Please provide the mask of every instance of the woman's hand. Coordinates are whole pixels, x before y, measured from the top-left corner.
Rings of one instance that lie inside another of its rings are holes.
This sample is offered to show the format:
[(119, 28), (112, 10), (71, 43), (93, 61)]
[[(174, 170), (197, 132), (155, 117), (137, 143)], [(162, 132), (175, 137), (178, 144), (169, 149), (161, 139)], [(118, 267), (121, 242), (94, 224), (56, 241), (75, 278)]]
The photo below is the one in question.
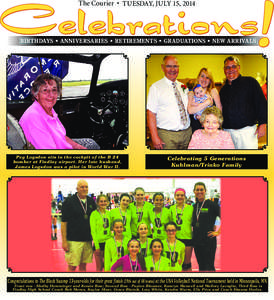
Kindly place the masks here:
[(214, 101), (211, 95), (207, 94), (207, 100), (209, 104), (208, 105), (208, 106), (212, 106), (214, 103)]
[(213, 101), (212, 97), (209, 97), (209, 94), (207, 100), (201, 103), (195, 102), (194, 97), (194, 93), (192, 91), (188, 93), (188, 105), (187, 109), (189, 114), (194, 114), (200, 111), (205, 109), (207, 106), (211, 106), (213, 105)]
[(211, 237), (215, 237), (219, 235), (219, 232), (217, 231), (209, 231), (208, 233), (208, 237), (213, 238)]
[(194, 95), (194, 92), (193, 91), (189, 91), (188, 93), (188, 97), (193, 99)]

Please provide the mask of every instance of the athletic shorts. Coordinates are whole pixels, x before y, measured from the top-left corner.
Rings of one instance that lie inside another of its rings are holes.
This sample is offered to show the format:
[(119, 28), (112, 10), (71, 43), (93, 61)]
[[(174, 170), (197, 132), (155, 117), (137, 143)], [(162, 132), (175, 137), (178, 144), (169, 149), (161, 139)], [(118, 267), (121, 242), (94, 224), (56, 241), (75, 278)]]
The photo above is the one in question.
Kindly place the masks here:
[(178, 239), (177, 237), (178, 240), (185, 244), (186, 247), (190, 247), (193, 246), (192, 241), (192, 239)]
[(91, 242), (68, 241), (68, 243), (69, 251), (65, 253), (65, 259), (69, 266), (74, 266), (74, 267), (78, 266), (82, 263), (92, 263), (92, 259), (93, 255), (92, 246)]
[(99, 243), (100, 250), (103, 251), (105, 250), (105, 242), (103, 243)]

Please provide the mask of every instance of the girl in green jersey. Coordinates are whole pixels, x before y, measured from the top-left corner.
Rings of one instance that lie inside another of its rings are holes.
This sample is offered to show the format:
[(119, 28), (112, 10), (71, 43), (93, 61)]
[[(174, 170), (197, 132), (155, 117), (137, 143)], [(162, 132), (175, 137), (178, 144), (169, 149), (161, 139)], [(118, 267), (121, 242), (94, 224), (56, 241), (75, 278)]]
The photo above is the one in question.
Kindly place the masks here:
[(93, 211), (90, 216), (90, 223), (91, 233), (95, 247), (94, 253), (96, 264), (96, 271), (102, 271), (104, 267), (104, 256), (105, 242), (111, 237), (110, 222), (110, 212), (106, 209), (109, 204), (108, 197), (105, 195), (99, 195), (96, 200), (97, 206), (97, 210)]
[(124, 256), (120, 258), (115, 262), (111, 268), (111, 271), (114, 272), (121, 270), (124, 272), (141, 272), (146, 271), (145, 261), (141, 254), (139, 253), (140, 249), (140, 243), (139, 241), (135, 239), (131, 239), (128, 243), (128, 250), (129, 254)]
[(165, 229), (165, 224), (169, 222), (170, 220), (170, 213), (169, 209), (165, 208), (164, 205), (164, 195), (161, 193), (155, 193), (153, 197), (154, 206), (153, 210), (150, 211), (150, 218), (153, 228), (153, 238), (158, 238), (162, 240), (167, 238), (165, 237), (167, 237)]
[(137, 233), (139, 242), (140, 240), (140, 244), (141, 248), (140, 251), (144, 258), (149, 255), (151, 255), (150, 245), (152, 240), (152, 239), (148, 237), (148, 227), (146, 223), (139, 223), (137, 230), (138, 234)]
[(192, 246), (192, 224), (193, 206), (186, 203), (186, 193), (184, 189), (180, 188), (175, 190), (174, 196), (177, 203), (170, 207), (171, 218), (173, 222), (175, 222), (177, 226), (176, 238), (180, 241), (185, 244), (185, 256), (183, 266), (183, 271), (192, 271), (191, 264), (191, 259), (193, 247)]
[(163, 240), (164, 252), (164, 256), (168, 258), (170, 261), (170, 271), (174, 271), (177, 272), (182, 271), (182, 265), (184, 260), (185, 252), (185, 246), (183, 243), (176, 239), (176, 235), (177, 227), (176, 223), (172, 222), (170, 222), (165, 225), (165, 229), (167, 234), (167, 239)]
[(170, 269), (170, 260), (162, 255), (163, 249), (163, 244), (161, 240), (159, 239), (153, 239), (151, 243), (150, 248), (152, 252), (152, 255), (145, 257), (146, 269), (147, 271), (154, 272), (158, 272), (169, 271)]
[(132, 213), (130, 208), (129, 207), (130, 199), (130, 195), (126, 193), (122, 193), (120, 197), (120, 203), (119, 207), (111, 210), (111, 225), (115, 219), (122, 219), (123, 223), (124, 231), (124, 236), (129, 238), (130, 240), (132, 236), (131, 231)]
[(145, 192), (143, 188), (141, 187), (137, 187), (134, 192), (135, 202), (131, 203), (130, 207), (132, 211), (132, 226), (131, 224), (132, 235), (136, 237), (137, 235), (137, 227), (139, 223), (144, 222), (147, 224), (148, 228), (148, 236), (152, 237), (152, 234), (150, 226), (149, 215), (149, 211), (153, 209), (153, 205), (145, 200)]
[(112, 266), (119, 258), (128, 254), (128, 250), (127, 245), (129, 241), (129, 239), (125, 237), (124, 238), (123, 231), (124, 227), (123, 226), (123, 222), (121, 219), (117, 219), (113, 221), (112, 225), (112, 229), (114, 233), (114, 236), (106, 241), (104, 257), (104, 271), (111, 271)]

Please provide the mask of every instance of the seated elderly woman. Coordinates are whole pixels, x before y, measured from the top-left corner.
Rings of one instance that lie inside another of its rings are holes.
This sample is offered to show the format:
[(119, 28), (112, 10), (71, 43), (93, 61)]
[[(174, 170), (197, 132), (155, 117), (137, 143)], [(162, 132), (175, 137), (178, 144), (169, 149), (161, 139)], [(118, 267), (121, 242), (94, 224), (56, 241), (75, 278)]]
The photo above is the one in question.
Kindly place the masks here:
[(199, 129), (194, 132), (188, 147), (188, 149), (233, 149), (235, 148), (231, 137), (229, 132), (224, 131), (219, 129), (221, 127), (223, 122), (223, 118), (221, 110), (214, 106), (205, 109), (202, 114), (200, 120), (203, 129)]
[(93, 139), (77, 139), (73, 140), (66, 136), (66, 131), (59, 119), (57, 114), (52, 107), (56, 104), (57, 99), (61, 92), (62, 86), (61, 79), (48, 73), (45, 73), (38, 76), (33, 83), (31, 91), (34, 102), (24, 113), (20, 119), (19, 123), (22, 128), (27, 140), (33, 145), (35, 149), (101, 149)]

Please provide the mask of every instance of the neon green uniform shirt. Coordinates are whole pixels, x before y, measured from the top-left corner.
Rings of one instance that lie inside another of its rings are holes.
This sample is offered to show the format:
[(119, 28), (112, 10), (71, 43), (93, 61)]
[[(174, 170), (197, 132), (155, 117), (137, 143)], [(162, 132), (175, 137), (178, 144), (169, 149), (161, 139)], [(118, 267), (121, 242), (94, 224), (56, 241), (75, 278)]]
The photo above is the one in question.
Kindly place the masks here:
[(151, 248), (150, 250), (150, 245), (152, 240), (151, 238), (147, 238), (147, 241), (146, 242), (142, 244), (140, 240), (139, 239), (141, 246), (140, 253), (142, 254), (144, 258), (147, 256), (152, 255)]
[(104, 255), (104, 271), (111, 271), (111, 268), (112, 266), (119, 258), (128, 254), (128, 250), (127, 245), (129, 241), (129, 239), (127, 238), (123, 238), (122, 243), (120, 242), (116, 242), (114, 238), (115, 237), (111, 238), (106, 241)]
[(90, 222), (91, 234), (94, 242), (95, 248), (96, 250), (100, 248), (99, 243), (104, 243), (108, 239), (111, 237), (110, 222), (111, 221), (110, 216), (110, 212), (106, 210), (105, 214), (101, 214), (98, 210), (91, 212), (90, 218)]
[(146, 270), (149, 272), (158, 272), (169, 271), (170, 269), (170, 260), (167, 258), (163, 256), (161, 256), (160, 260), (159, 260), (155, 263), (153, 260), (153, 256), (151, 255), (152, 256), (147, 256), (145, 259), (146, 266)]
[(163, 255), (169, 259), (170, 261), (170, 271), (182, 271), (182, 265), (184, 260), (185, 252), (185, 244), (176, 239), (175, 248), (174, 245), (170, 245), (167, 240), (166, 238), (164, 241), (163, 239), (163, 244), (164, 248), (163, 249)]
[(183, 210), (178, 208), (175, 203), (175, 205), (171, 206), (169, 210), (170, 210), (171, 216), (171, 220), (177, 224), (178, 229), (176, 235), (177, 239), (192, 239), (192, 226), (191, 226), (193, 211), (193, 206), (186, 204), (185, 205), (183, 209)]
[(152, 233), (151, 229), (150, 214), (149, 212), (153, 209), (153, 205), (150, 203), (145, 201), (143, 206), (142, 209), (137, 209), (136, 205), (133, 203), (130, 204), (130, 208), (132, 212), (132, 223), (131, 225), (132, 235), (136, 236), (137, 234), (137, 228), (139, 223), (143, 223), (147, 224), (148, 228), (148, 235), (151, 235)]
[(130, 240), (132, 236), (131, 231), (131, 225), (132, 217), (131, 210), (129, 207), (126, 212), (121, 212), (123, 211), (119, 208), (115, 208), (110, 211), (111, 215), (111, 225), (113, 221), (117, 219), (121, 219), (123, 221), (124, 229), (124, 237), (128, 237)]
[(151, 210), (150, 213), (150, 219), (153, 226), (153, 239), (158, 238), (162, 240), (167, 238), (167, 235), (164, 227), (166, 223), (170, 222), (170, 212), (168, 208), (163, 207), (161, 213), (155, 214), (155, 209)]

